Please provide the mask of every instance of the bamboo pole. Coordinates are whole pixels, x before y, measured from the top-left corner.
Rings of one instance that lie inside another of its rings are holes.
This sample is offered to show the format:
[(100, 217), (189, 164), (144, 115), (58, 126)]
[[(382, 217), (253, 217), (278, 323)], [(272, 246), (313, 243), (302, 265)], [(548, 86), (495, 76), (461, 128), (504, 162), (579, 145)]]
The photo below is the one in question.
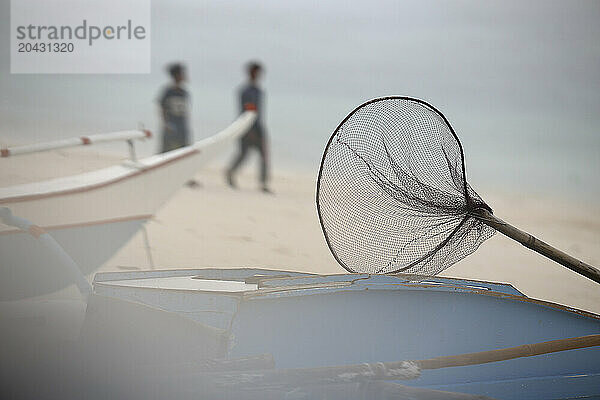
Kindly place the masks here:
[(600, 346), (600, 334), (590, 335), (549, 341), (479, 352), (437, 357), (430, 359), (390, 362), (364, 363), (360, 364), (309, 368), (281, 369), (273, 369), (242, 371), (222, 372), (203, 374), (201, 378), (210, 384), (223, 387), (235, 388), (295, 386), (325, 384), (339, 384), (343, 383), (418, 379), (421, 370), (426, 370), (482, 364), (571, 350)]
[(520, 243), (524, 246), (540, 254), (545, 256), (558, 263), (600, 284), (600, 271), (594, 267), (563, 252), (528, 233), (521, 230), (515, 227), (495, 216), (486, 209), (481, 208), (472, 212), (473, 216), (505, 235)]
[(129, 131), (123, 131), (91, 135), (40, 143), (26, 145), (0, 149), (0, 157), (6, 157), (52, 150), (80, 146), (117, 141), (129, 141), (141, 139), (147, 139), (152, 137), (151, 131), (145, 130), (131, 130)]
[(600, 334), (555, 340), (531, 344), (527, 344), (514, 347), (493, 350), (480, 352), (438, 357), (429, 359), (413, 361), (420, 369), (425, 370), (462, 366), (475, 365), (513, 359), (540, 355), (569, 350), (598, 346), (600, 345)]

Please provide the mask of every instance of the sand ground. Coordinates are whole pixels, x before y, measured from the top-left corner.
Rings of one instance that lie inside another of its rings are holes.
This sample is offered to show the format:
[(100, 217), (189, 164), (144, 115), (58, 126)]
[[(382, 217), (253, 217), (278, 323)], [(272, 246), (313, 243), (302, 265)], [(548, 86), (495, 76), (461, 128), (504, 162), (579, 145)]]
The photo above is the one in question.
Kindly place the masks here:
[[(106, 263), (99, 271), (112, 271), (155, 268), (250, 267), (271, 268), (328, 274), (344, 272), (329, 253), (319, 225), (315, 203), (316, 166), (314, 173), (297, 173), (276, 171), (273, 180), (274, 195), (267, 195), (257, 190), (254, 164), (246, 166), (246, 174), (239, 177), (240, 190), (233, 190), (226, 186), (220, 170), (213, 167), (198, 174), (197, 179), (203, 184), (200, 189), (181, 188), (147, 225), (153, 267), (149, 261), (143, 237), (140, 232)], [(600, 291), (595, 283), (586, 279), (498, 234), (483, 244), (476, 252), (445, 271), (442, 275), (511, 283), (528, 296), (551, 301), (594, 312), (600, 313)], [(600, 206), (596, 204), (580, 204), (562, 199), (503, 192), (492, 188), (478, 191), (494, 209), (496, 215), (592, 265), (600, 266)], [(116, 158), (96, 151), (73, 149), (14, 158), (9, 164), (5, 159), (0, 179), (1, 186), (34, 181), (95, 169), (115, 162)]]
[[(157, 214), (147, 226), (152, 258), (156, 268), (197, 267), (260, 267), (328, 274), (345, 272), (332, 257), (326, 244), (318, 220), (315, 203), (315, 178), (309, 174), (294, 174), (276, 175), (273, 184), (276, 195), (266, 195), (257, 190), (254, 176), (240, 176), (240, 190), (228, 189), (217, 169), (198, 174), (197, 178), (204, 186), (200, 189), (182, 188)], [(529, 296), (600, 313), (600, 291), (596, 284), (537, 254), (500, 234), (496, 234), (471, 255), (442, 273), (441, 275), (510, 283)], [(600, 221), (598, 209), (590, 205), (577, 206), (571, 202), (501, 193), (486, 194), (485, 198), (493, 207), (498, 216), (579, 258), (593, 265), (600, 265)], [(101, 269), (107, 270), (150, 267), (142, 235), (138, 234)]]

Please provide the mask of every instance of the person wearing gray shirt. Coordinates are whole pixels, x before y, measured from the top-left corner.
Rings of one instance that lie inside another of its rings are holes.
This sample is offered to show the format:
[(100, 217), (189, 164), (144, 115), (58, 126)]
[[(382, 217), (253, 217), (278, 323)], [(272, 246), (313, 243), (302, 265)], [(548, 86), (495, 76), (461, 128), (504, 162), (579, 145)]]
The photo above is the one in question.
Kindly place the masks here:
[[(190, 135), (188, 122), (189, 118), (190, 95), (183, 85), (187, 78), (185, 69), (183, 64), (173, 64), (168, 67), (168, 72), (172, 79), (172, 84), (166, 87), (161, 93), (158, 100), (160, 107), (163, 126), (161, 153), (168, 152), (186, 146), (190, 145)], [(189, 188), (197, 188), (201, 186), (196, 180), (192, 179), (185, 183)]]
[(189, 114), (189, 94), (183, 87), (183, 83), (186, 78), (184, 67), (180, 64), (173, 64), (168, 69), (169, 74), (174, 82), (163, 90), (158, 100), (160, 106), (163, 125), (162, 145), (161, 152), (167, 152), (185, 146), (189, 145), (188, 112)]
[(271, 193), (268, 184), (268, 152), (266, 140), (266, 131), (264, 127), (262, 115), (263, 107), (263, 91), (258, 87), (257, 82), (262, 72), (262, 68), (260, 64), (256, 62), (250, 62), (247, 67), (248, 81), (239, 91), (240, 113), (249, 110), (254, 110), (257, 114), (257, 118), (253, 125), (240, 140), (239, 145), (239, 151), (226, 173), (227, 182), (233, 188), (237, 188), (234, 178), (234, 174), (246, 158), (250, 149), (256, 149), (260, 156), (260, 180), (262, 192)]

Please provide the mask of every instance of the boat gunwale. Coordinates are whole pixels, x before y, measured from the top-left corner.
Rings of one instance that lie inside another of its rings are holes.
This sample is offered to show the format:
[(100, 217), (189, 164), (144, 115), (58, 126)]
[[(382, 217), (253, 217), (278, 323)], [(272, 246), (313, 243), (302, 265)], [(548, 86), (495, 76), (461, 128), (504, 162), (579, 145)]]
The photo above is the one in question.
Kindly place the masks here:
[[(40, 227), (46, 231), (51, 231), (84, 227), (94, 226), (101, 225), (125, 222), (150, 220), (155, 216), (152, 214), (143, 214), (139, 215), (135, 215), (117, 218), (103, 219), (94, 221), (75, 223), (56, 225), (44, 226)], [(15, 234), (29, 234), (29, 233), (20, 229), (11, 229), (9, 230), (0, 231), (0, 235)]]
[[(31, 190), (31, 193), (13, 195), (9, 194), (5, 197), (0, 197), (0, 204), (19, 203), (60, 196), (70, 195), (95, 190), (118, 183), (194, 155), (201, 154), (204, 147), (214, 143), (216, 136), (230, 135), (232, 129), (234, 133), (245, 131), (239, 129), (238, 125), (250, 125), (256, 117), (254, 111), (246, 111), (225, 128), (214, 135), (200, 140), (188, 146), (160, 154), (156, 154), (134, 162), (127, 160), (119, 164), (96, 170), (66, 177), (5, 187), (0, 188), (3, 191), (24, 191)], [(35, 192), (34, 187), (42, 183), (67, 186), (67, 188), (45, 188), (41, 191)], [(96, 182), (87, 184), (83, 181), (89, 176), (106, 174), (106, 177), (98, 176)], [(68, 187), (73, 179), (77, 180), (72, 187)]]
[[(162, 160), (159, 160), (149, 165), (140, 164), (133, 168), (129, 165), (122, 165), (113, 166), (78, 175), (66, 177), (63, 179), (71, 179), (77, 177), (82, 177), (91, 174), (96, 174), (103, 171), (108, 172), (116, 167), (131, 168), (128, 170), (118, 171), (105, 179), (95, 183), (89, 184), (84, 184), (70, 188), (52, 190), (45, 192), (20, 195), (10, 197), (0, 198), (0, 204), (19, 203), (60, 196), (71, 195), (96, 190), (108, 186), (136, 177), (145, 173), (196, 154), (200, 153), (200, 150), (192, 148), (187, 148), (185, 152), (172, 157), (166, 157)], [(32, 186), (41, 182), (36, 182), (18, 186)]]
[[(315, 290), (320, 293), (306, 294), (306, 291), (300, 296), (322, 294), (321, 290), (331, 290), (335, 293), (345, 289), (358, 290), (395, 290), (391, 286), (400, 286), (403, 290), (420, 289), (432, 289), (436, 291), (453, 291), (469, 294), (483, 295), (505, 300), (517, 301), (536, 305), (574, 314), (580, 317), (584, 317), (600, 320), (600, 315), (587, 311), (548, 301), (531, 298), (524, 295), (517, 295), (490, 290), (483, 290), (473, 287), (448, 284), (428, 284), (405, 282), (379, 284), (363, 282), (364, 287), (356, 286), (355, 282), (368, 279), (377, 275), (363, 274), (333, 274), (321, 275), (308, 273), (294, 277), (274, 277), (273, 280), (303, 278), (311, 277), (316, 278), (326, 278), (332, 276), (350, 276), (354, 275), (367, 276), (347, 281), (330, 282), (294, 285), (282, 287), (260, 287), (260, 281), (269, 279), (268, 275), (258, 281), (258, 289), (249, 291), (230, 292), (190, 289), (171, 289), (147, 287), (138, 287), (118, 286), (122, 288), (152, 290), (164, 290), (179, 293), (190, 293), (223, 295), (247, 300), (262, 299), (285, 294), (292, 296), (299, 291)], [(123, 276), (138, 274), (138, 277), (128, 279), (140, 279), (139, 274), (145, 271), (133, 271), (129, 272), (106, 272), (96, 274), (93, 282), (94, 286), (98, 285), (104, 287), (117, 287), (109, 282), (116, 280), (129, 280)], [(162, 270), (146, 271), (153, 273), (168, 273), (172, 271), (182, 272), (189, 271), (189, 275), (176, 275), (180, 276), (198, 276), (198, 271), (204, 272), (221, 270), (217, 268), (204, 268), (206, 269), (174, 270)], [(261, 269), (253, 268), (239, 268), (235, 269), (221, 269), (225, 271), (260, 271)], [(119, 279), (105, 279), (107, 274), (123, 274)], [(481, 281), (444, 277), (444, 278), (471, 282), (486, 283)], [(286, 273), (284, 272), (299, 273), (294, 271), (286, 271), (263, 269), (262, 271)], [(396, 273), (389, 275), (399, 277)], [(426, 277), (432, 280), (436, 277)], [(222, 279), (218, 280), (233, 280), (231, 279)], [(513, 285), (501, 283), (503, 285)]]

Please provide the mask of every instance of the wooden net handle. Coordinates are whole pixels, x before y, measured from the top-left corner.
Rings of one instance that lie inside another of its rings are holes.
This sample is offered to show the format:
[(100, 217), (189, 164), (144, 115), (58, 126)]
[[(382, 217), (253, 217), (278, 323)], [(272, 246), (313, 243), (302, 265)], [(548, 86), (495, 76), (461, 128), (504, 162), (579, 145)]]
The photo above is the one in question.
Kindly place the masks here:
[(498, 231), (522, 244), (524, 246), (541, 254), (558, 263), (600, 284), (600, 271), (594, 267), (569, 255), (525, 232), (496, 217), (492, 213), (485, 209), (481, 208), (474, 211), (472, 215)]

